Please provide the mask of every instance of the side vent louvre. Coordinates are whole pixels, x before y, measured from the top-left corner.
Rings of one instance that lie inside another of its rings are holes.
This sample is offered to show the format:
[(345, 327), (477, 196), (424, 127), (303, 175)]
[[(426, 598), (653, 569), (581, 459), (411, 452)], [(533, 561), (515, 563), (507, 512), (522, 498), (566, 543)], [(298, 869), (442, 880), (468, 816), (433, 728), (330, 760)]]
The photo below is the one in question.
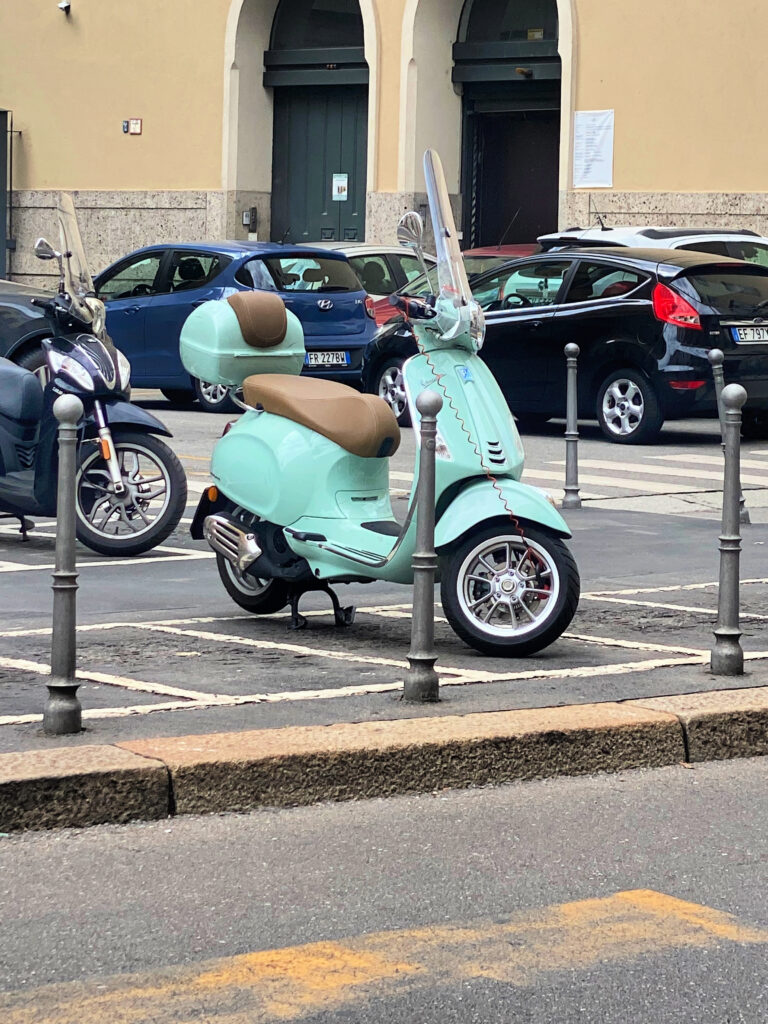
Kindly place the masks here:
[(36, 449), (35, 445), (31, 447), (16, 445), (15, 448), (18, 460), (23, 469), (31, 469), (34, 464)]
[(502, 445), (497, 441), (488, 441), (487, 446), (489, 458), (489, 461), (495, 465), (504, 465), (506, 462), (506, 456)]

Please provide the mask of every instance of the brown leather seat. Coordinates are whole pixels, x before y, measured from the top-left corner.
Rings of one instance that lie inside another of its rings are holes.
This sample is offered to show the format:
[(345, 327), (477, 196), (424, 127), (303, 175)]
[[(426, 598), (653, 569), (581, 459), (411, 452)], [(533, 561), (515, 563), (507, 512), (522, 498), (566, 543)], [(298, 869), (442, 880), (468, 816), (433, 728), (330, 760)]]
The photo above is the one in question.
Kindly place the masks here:
[(371, 458), (392, 456), (397, 450), (400, 442), (400, 432), (395, 415), (389, 405), (381, 397), (360, 393), (346, 385), (314, 378), (275, 374), (261, 374), (248, 377), (243, 383), (244, 402), (251, 407), (260, 406), (266, 411), (303, 425), (328, 438), (352, 454)]

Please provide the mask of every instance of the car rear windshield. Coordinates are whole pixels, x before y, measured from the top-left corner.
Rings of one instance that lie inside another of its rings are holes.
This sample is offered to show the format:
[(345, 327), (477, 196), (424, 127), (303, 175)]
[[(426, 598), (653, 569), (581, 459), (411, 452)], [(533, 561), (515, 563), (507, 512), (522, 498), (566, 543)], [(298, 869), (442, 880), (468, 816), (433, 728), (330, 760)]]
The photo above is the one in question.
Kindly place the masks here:
[(721, 268), (702, 269), (695, 273), (689, 273), (674, 283), (677, 287), (684, 279), (694, 291), (695, 296), (703, 303), (721, 314), (742, 315), (756, 313), (768, 306), (768, 273), (748, 268), (741, 270), (725, 270)]
[(278, 291), (301, 292), (349, 292), (362, 291), (362, 285), (352, 269), (345, 260), (299, 255), (280, 257), (266, 257), (264, 261)]

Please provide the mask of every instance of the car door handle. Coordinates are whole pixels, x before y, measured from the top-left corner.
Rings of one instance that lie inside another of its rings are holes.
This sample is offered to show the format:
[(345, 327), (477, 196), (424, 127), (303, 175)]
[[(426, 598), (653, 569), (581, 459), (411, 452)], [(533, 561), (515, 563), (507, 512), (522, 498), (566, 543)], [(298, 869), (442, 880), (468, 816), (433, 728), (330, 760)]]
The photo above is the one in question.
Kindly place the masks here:
[(531, 330), (536, 330), (540, 329), (543, 325), (543, 321), (538, 320), (532, 322), (530, 326)]
[(137, 305), (138, 306), (129, 307), (123, 310), (125, 315), (131, 315), (141, 311), (142, 307)]
[(196, 308), (202, 305), (209, 300), (201, 299), (202, 300), (197, 300), (192, 303), (192, 308)]

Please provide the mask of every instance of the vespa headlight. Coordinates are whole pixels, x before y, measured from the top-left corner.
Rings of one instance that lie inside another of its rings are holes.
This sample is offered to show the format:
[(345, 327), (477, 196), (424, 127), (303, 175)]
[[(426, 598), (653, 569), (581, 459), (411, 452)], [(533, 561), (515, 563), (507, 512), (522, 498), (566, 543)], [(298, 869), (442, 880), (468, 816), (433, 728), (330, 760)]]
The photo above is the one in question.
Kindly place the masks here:
[(100, 300), (92, 296), (88, 296), (85, 301), (92, 315), (92, 319), (91, 328), (94, 335), (99, 338), (103, 338), (106, 325), (106, 313), (105, 304)]
[(85, 391), (91, 392), (95, 390), (93, 378), (83, 366), (71, 357), (51, 349), (48, 353), (48, 361), (53, 373), (68, 377)]
[(130, 384), (130, 378), (131, 368), (129, 360), (120, 350), (116, 350), (116, 364), (119, 388), (122, 391), (126, 391)]

